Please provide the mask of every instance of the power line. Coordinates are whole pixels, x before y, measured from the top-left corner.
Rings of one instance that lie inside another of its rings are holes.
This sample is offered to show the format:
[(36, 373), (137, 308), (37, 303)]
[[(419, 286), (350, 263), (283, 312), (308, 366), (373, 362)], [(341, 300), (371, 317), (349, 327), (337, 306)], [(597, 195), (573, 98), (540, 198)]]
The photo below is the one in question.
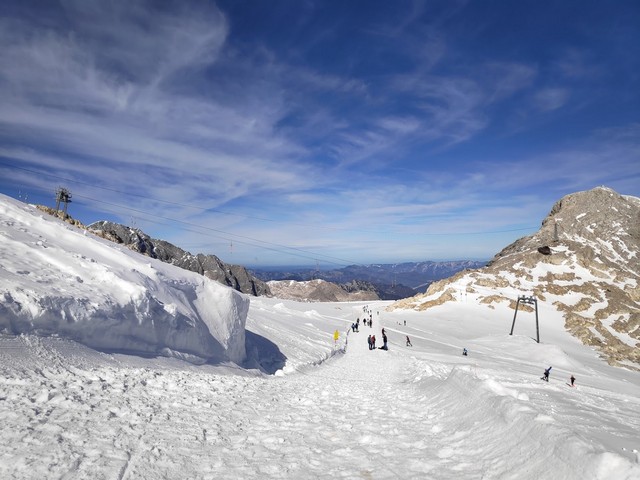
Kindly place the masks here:
[[(138, 213), (146, 217), (151, 217), (160, 218), (175, 223), (186, 225), (187, 227), (181, 227), (182, 230), (200, 234), (214, 236), (222, 239), (226, 241), (231, 241), (230, 236), (235, 237), (236, 243), (264, 249), (270, 251), (289, 255), (307, 259), (317, 261), (319, 257), (326, 257), (321, 261), (336, 265), (362, 265), (358, 262), (352, 261), (319, 253), (311, 252), (295, 247), (288, 246), (265, 241), (220, 230), (151, 213), (130, 207), (112, 203), (82, 195), (76, 194), (76, 198), (84, 198), (102, 204)], [(227, 236), (213, 235), (188, 227), (192, 227), (206, 230), (226, 235)], [(107, 212), (122, 215), (122, 211), (106, 208), (102, 208)], [(171, 226), (171, 224), (150, 220), (146, 218), (147, 221), (159, 225)], [(31, 187), (44, 192), (48, 190), (38, 187)], [(259, 242), (272, 246), (270, 247), (252, 242)], [(237, 240), (243, 238), (250, 241)], [(291, 252), (293, 250), (301, 253)]]
[[(96, 199), (82, 195), (76, 194), (76, 198), (82, 198), (110, 206), (135, 212), (144, 215), (159, 218), (180, 224), (222, 234), (236, 238), (235, 242), (278, 252), (315, 260), (319, 257), (324, 257), (327, 259), (338, 260), (338, 262), (327, 260), (322, 260), (329, 263), (350, 265), (355, 264), (361, 265), (360, 263), (328, 255), (311, 252), (298, 248), (257, 239), (212, 228), (160, 215), (148, 213), (137, 209)], [(305, 255), (296, 254), (288, 250), (304, 253)], [(203, 234), (203, 232), (196, 231), (188, 229), (183, 229), (190, 231)], [(286, 250), (279, 250), (272, 247), (278, 247)], [(218, 237), (230, 241), (230, 238)], [(258, 244), (260, 243), (272, 246), (270, 247)], [(245, 241), (236, 239), (245, 239)], [(252, 242), (260, 242), (258, 243), (250, 243)]]
[[(360, 264), (355, 262), (308, 251), (294, 247), (267, 242), (249, 237), (245, 237), (204, 226), (178, 220), (153, 214), (136, 209), (103, 201), (80, 195), (76, 195), (76, 197), (85, 198), (102, 204), (114, 206), (120, 209), (129, 210), (137, 213), (143, 216), (161, 218), (174, 223), (180, 223), (188, 227), (181, 227), (181, 231), (188, 231), (202, 235), (213, 236), (224, 240), (228, 242), (232, 240), (227, 236), (235, 236), (241, 238), (246, 238), (257, 242), (261, 242), (275, 246), (281, 247), (281, 249), (274, 248), (247, 241), (235, 239), (237, 244), (241, 244), (298, 257), (307, 259), (317, 261), (319, 257), (327, 257), (322, 262), (338, 265), (343, 265)], [(227, 237), (219, 235), (214, 235), (191, 228), (189, 226), (225, 234)], [(122, 215), (122, 211), (107, 208), (103, 208), (104, 212)], [(145, 218), (145, 220), (153, 224), (171, 226), (171, 223), (165, 223)], [(48, 191), (45, 189), (36, 187), (32, 187), (33, 190)], [(286, 250), (295, 250), (307, 254), (304, 255)], [(331, 258), (341, 261), (339, 262), (327, 260)]]

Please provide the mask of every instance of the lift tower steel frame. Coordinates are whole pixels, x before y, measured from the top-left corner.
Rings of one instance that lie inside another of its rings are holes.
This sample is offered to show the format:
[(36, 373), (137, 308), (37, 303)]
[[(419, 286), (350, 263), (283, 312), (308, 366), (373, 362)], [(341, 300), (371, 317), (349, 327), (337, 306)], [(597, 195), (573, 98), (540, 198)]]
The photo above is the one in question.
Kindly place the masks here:
[(537, 299), (532, 296), (528, 297), (524, 295), (519, 296), (517, 301), (515, 311), (512, 325), (510, 335), (513, 335), (516, 319), (517, 314), (520, 303), (534, 305), (535, 309), (536, 331), (537, 343), (540, 343), (539, 329), (538, 312)]

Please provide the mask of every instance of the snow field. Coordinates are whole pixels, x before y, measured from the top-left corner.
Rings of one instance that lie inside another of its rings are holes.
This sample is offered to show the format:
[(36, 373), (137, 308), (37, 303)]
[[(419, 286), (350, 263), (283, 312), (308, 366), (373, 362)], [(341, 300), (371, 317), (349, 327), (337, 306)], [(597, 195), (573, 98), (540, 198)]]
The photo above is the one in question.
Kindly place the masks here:
[[(247, 297), (191, 273), (140, 256), (112, 244), (86, 236), (15, 201), (0, 202), (0, 404), (0, 478), (25, 479), (308, 479), (326, 478), (405, 479), (639, 479), (640, 381), (639, 371), (611, 367), (565, 331), (561, 315), (547, 302), (539, 303), (541, 344), (534, 342), (533, 313), (519, 312), (514, 336), (508, 336), (514, 312), (504, 303), (491, 307), (480, 303), (480, 294), (469, 294), (461, 284), (458, 300), (424, 311), (386, 311), (389, 302), (309, 303)], [(368, 351), (366, 335), (376, 334), (380, 346), (382, 326), (387, 330), (390, 351)], [(346, 334), (357, 317), (362, 320), (370, 310), (375, 325)], [(540, 381), (543, 369), (553, 365), (550, 382)], [(575, 389), (566, 383), (572, 373), (578, 378)], [(509, 296), (519, 294), (508, 286), (502, 291)], [(414, 347), (404, 345), (408, 334)]]
[[(301, 367), (294, 373), (272, 377), (224, 367), (192, 366), (169, 359), (149, 359), (101, 354), (64, 339), (30, 337), (2, 338), (0, 352), (3, 367), (0, 385), (4, 445), (0, 452), (0, 477), (7, 478), (300, 478), (500, 478), (631, 478), (639, 469), (627, 460), (588, 442), (570, 426), (573, 420), (583, 425), (593, 416), (608, 410), (611, 422), (639, 407), (636, 401), (625, 413), (609, 394), (589, 395), (592, 403), (571, 416), (572, 401), (558, 402), (568, 387), (530, 379), (516, 371), (509, 373), (510, 381), (499, 373), (504, 367), (494, 360), (482, 367), (483, 358), (464, 358), (433, 351), (436, 343), (413, 337), (414, 348), (402, 347), (402, 337), (389, 327), (390, 351), (369, 351), (365, 340), (371, 329), (361, 327), (360, 333), (349, 333), (346, 353), (338, 352), (320, 365)], [(490, 352), (491, 340), (484, 338), (485, 349)], [(448, 361), (428, 360), (433, 355)]]

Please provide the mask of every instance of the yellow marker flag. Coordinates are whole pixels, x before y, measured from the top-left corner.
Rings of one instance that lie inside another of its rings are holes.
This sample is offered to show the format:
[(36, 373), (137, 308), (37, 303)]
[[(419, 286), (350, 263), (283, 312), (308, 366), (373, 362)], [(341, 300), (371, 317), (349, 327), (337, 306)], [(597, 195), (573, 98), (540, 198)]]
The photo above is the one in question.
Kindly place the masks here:
[(337, 329), (334, 333), (334, 341), (337, 342), (339, 338), (339, 332)]

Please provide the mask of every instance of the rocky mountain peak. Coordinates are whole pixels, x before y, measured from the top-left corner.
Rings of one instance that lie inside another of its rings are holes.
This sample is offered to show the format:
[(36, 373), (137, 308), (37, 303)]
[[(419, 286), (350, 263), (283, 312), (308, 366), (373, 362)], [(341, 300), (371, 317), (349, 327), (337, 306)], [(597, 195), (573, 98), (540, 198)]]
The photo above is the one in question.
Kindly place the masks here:
[(538, 232), (516, 241), (499, 252), (486, 267), (476, 271), (462, 272), (448, 279), (432, 284), (424, 295), (414, 297), (394, 304), (391, 308), (411, 308), (423, 310), (446, 302), (457, 301), (460, 292), (476, 294), (479, 302), (490, 306), (505, 302), (515, 308), (515, 299), (522, 293), (532, 294), (540, 301), (551, 305), (564, 319), (566, 329), (584, 343), (597, 347), (611, 364), (633, 364), (640, 369), (640, 198), (621, 195), (607, 187), (598, 187), (591, 190), (570, 194), (555, 203)]

